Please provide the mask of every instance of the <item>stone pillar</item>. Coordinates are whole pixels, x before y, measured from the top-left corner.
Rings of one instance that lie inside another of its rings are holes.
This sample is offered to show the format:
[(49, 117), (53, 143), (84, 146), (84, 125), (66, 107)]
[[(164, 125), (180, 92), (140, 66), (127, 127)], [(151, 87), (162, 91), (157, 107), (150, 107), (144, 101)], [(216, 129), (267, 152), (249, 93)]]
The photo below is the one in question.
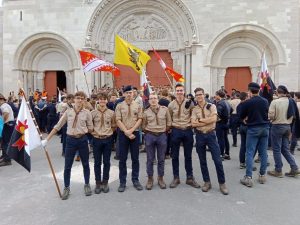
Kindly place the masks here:
[(37, 74), (36, 79), (37, 77), (36, 82), (36, 88), (37, 88), (41, 91), (43, 91), (44, 87), (44, 79), (45, 75), (44, 72), (40, 72), (40, 70)]

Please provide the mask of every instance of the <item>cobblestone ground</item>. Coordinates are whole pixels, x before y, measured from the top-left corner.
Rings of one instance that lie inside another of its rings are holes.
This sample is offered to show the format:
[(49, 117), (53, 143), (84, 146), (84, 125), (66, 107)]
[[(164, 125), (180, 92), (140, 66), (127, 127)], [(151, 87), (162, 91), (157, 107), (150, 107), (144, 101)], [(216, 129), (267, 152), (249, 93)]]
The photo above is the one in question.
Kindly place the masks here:
[[(81, 163), (74, 162), (71, 181), (71, 195), (67, 201), (60, 201), (44, 153), (41, 149), (32, 150), (32, 172), (30, 173), (14, 162), (12, 166), (0, 168), (0, 197), (1, 201), (0, 224), (7, 225), (45, 225), (72, 224), (76, 225), (95, 224), (131, 225), (150, 224), (208, 224), (217, 225), (226, 224), (230, 225), (241, 224), (245, 225), (256, 224), (270, 225), (279, 224), (298, 225), (300, 212), (299, 202), (300, 198), (300, 178), (280, 178), (267, 177), (267, 183), (262, 185), (255, 181), (253, 188), (247, 188), (238, 183), (246, 171), (239, 169), (238, 153), (239, 147), (231, 148), (232, 159), (224, 162), (227, 185), (230, 192), (229, 196), (224, 196), (219, 192), (215, 169), (208, 153), (210, 173), (213, 187), (208, 193), (204, 193), (199, 189), (195, 189), (185, 184), (185, 177), (183, 153), (181, 151), (180, 162), (181, 184), (175, 189), (160, 190), (156, 182), (152, 191), (143, 190), (139, 192), (134, 189), (130, 180), (130, 168), (128, 173), (127, 190), (123, 193), (118, 193), (118, 161), (112, 159), (110, 186), (110, 192), (106, 194), (102, 193), (98, 195), (94, 194), (89, 197), (84, 196), (83, 189), (83, 177)], [(60, 138), (56, 137), (51, 140), (48, 147), (61, 189), (63, 185), (63, 159), (61, 155)], [(140, 153), (140, 180), (142, 184), (146, 185), (146, 153)], [(194, 174), (197, 181), (202, 182), (198, 157), (194, 148), (193, 157)], [(166, 183), (170, 183), (172, 179), (172, 169), (171, 160), (166, 161), (165, 175)], [(90, 154), (91, 172), (91, 184), (94, 189), (93, 158)], [(272, 152), (268, 151), (271, 170), (274, 165)], [(295, 155), (297, 163), (300, 163), (300, 153), (298, 150)], [(284, 160), (284, 171), (290, 170)], [(257, 172), (254, 172), (254, 178), (257, 179)], [(129, 159), (128, 168), (132, 165)]]

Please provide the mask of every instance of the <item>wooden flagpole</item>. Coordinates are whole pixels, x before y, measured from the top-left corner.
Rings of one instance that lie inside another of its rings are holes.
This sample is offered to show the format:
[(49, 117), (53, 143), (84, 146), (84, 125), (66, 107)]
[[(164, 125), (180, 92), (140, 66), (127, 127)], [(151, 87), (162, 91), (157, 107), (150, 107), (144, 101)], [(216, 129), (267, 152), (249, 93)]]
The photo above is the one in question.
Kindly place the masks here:
[[(47, 160), (50, 167), (53, 178), (55, 182), (56, 188), (61, 199), (62, 196), (61, 193), (56, 176), (54, 171), (50, 157), (46, 148), (44, 146), (43, 148), (46, 155)], [(41, 140), (42, 140), (42, 134), (39, 128), (33, 113), (29, 103), (27, 100), (25, 93), (23, 88), (20, 88), (20, 94), (21, 92), (25, 99), (25, 100), (30, 112), (32, 118), (38, 132)]]
[(166, 76), (169, 82), (173, 92), (174, 88), (173, 84), (170, 79), (166, 70), (164, 70)]
[(84, 74), (84, 75), (87, 87), (88, 91), (89, 98), (91, 96), (90, 91), (87, 80), (85, 71)]

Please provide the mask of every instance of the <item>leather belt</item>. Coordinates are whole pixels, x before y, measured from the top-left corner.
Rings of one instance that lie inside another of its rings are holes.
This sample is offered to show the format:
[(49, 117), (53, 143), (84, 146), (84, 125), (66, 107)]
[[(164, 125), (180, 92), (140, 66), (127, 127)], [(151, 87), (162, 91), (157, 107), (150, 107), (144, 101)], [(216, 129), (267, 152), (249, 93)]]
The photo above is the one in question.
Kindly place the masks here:
[(215, 131), (215, 129), (211, 129), (207, 131), (201, 131), (196, 129), (196, 133), (201, 134), (208, 134), (214, 131)]
[(146, 130), (145, 129), (145, 133), (148, 134), (146, 133), (151, 134), (155, 136), (161, 136), (159, 135), (166, 133), (164, 132), (154, 132)]
[(80, 134), (78, 135), (67, 135), (70, 137), (77, 139), (81, 138), (85, 136), (85, 134)]
[(101, 139), (105, 139), (110, 137), (113, 135), (93, 135), (94, 138)]
[(193, 128), (191, 126), (185, 127), (181, 127), (173, 126), (171, 127), (176, 129), (183, 130), (187, 130)]

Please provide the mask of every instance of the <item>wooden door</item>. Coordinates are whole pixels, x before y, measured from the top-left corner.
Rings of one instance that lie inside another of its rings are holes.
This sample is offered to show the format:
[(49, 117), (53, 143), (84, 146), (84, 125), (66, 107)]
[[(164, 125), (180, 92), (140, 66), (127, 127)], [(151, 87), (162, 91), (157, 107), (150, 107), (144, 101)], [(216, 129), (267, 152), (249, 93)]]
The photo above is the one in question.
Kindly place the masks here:
[(47, 71), (45, 72), (44, 85), (44, 89), (47, 91), (48, 95), (47, 99), (49, 102), (52, 98), (52, 97), (56, 95), (57, 91), (57, 72), (55, 71)]
[(226, 90), (228, 95), (231, 95), (232, 89), (235, 89), (242, 92), (243, 91), (247, 91), (248, 84), (252, 81), (252, 77), (251, 72), (249, 67), (229, 67), (226, 69), (225, 82), (225, 90)]

